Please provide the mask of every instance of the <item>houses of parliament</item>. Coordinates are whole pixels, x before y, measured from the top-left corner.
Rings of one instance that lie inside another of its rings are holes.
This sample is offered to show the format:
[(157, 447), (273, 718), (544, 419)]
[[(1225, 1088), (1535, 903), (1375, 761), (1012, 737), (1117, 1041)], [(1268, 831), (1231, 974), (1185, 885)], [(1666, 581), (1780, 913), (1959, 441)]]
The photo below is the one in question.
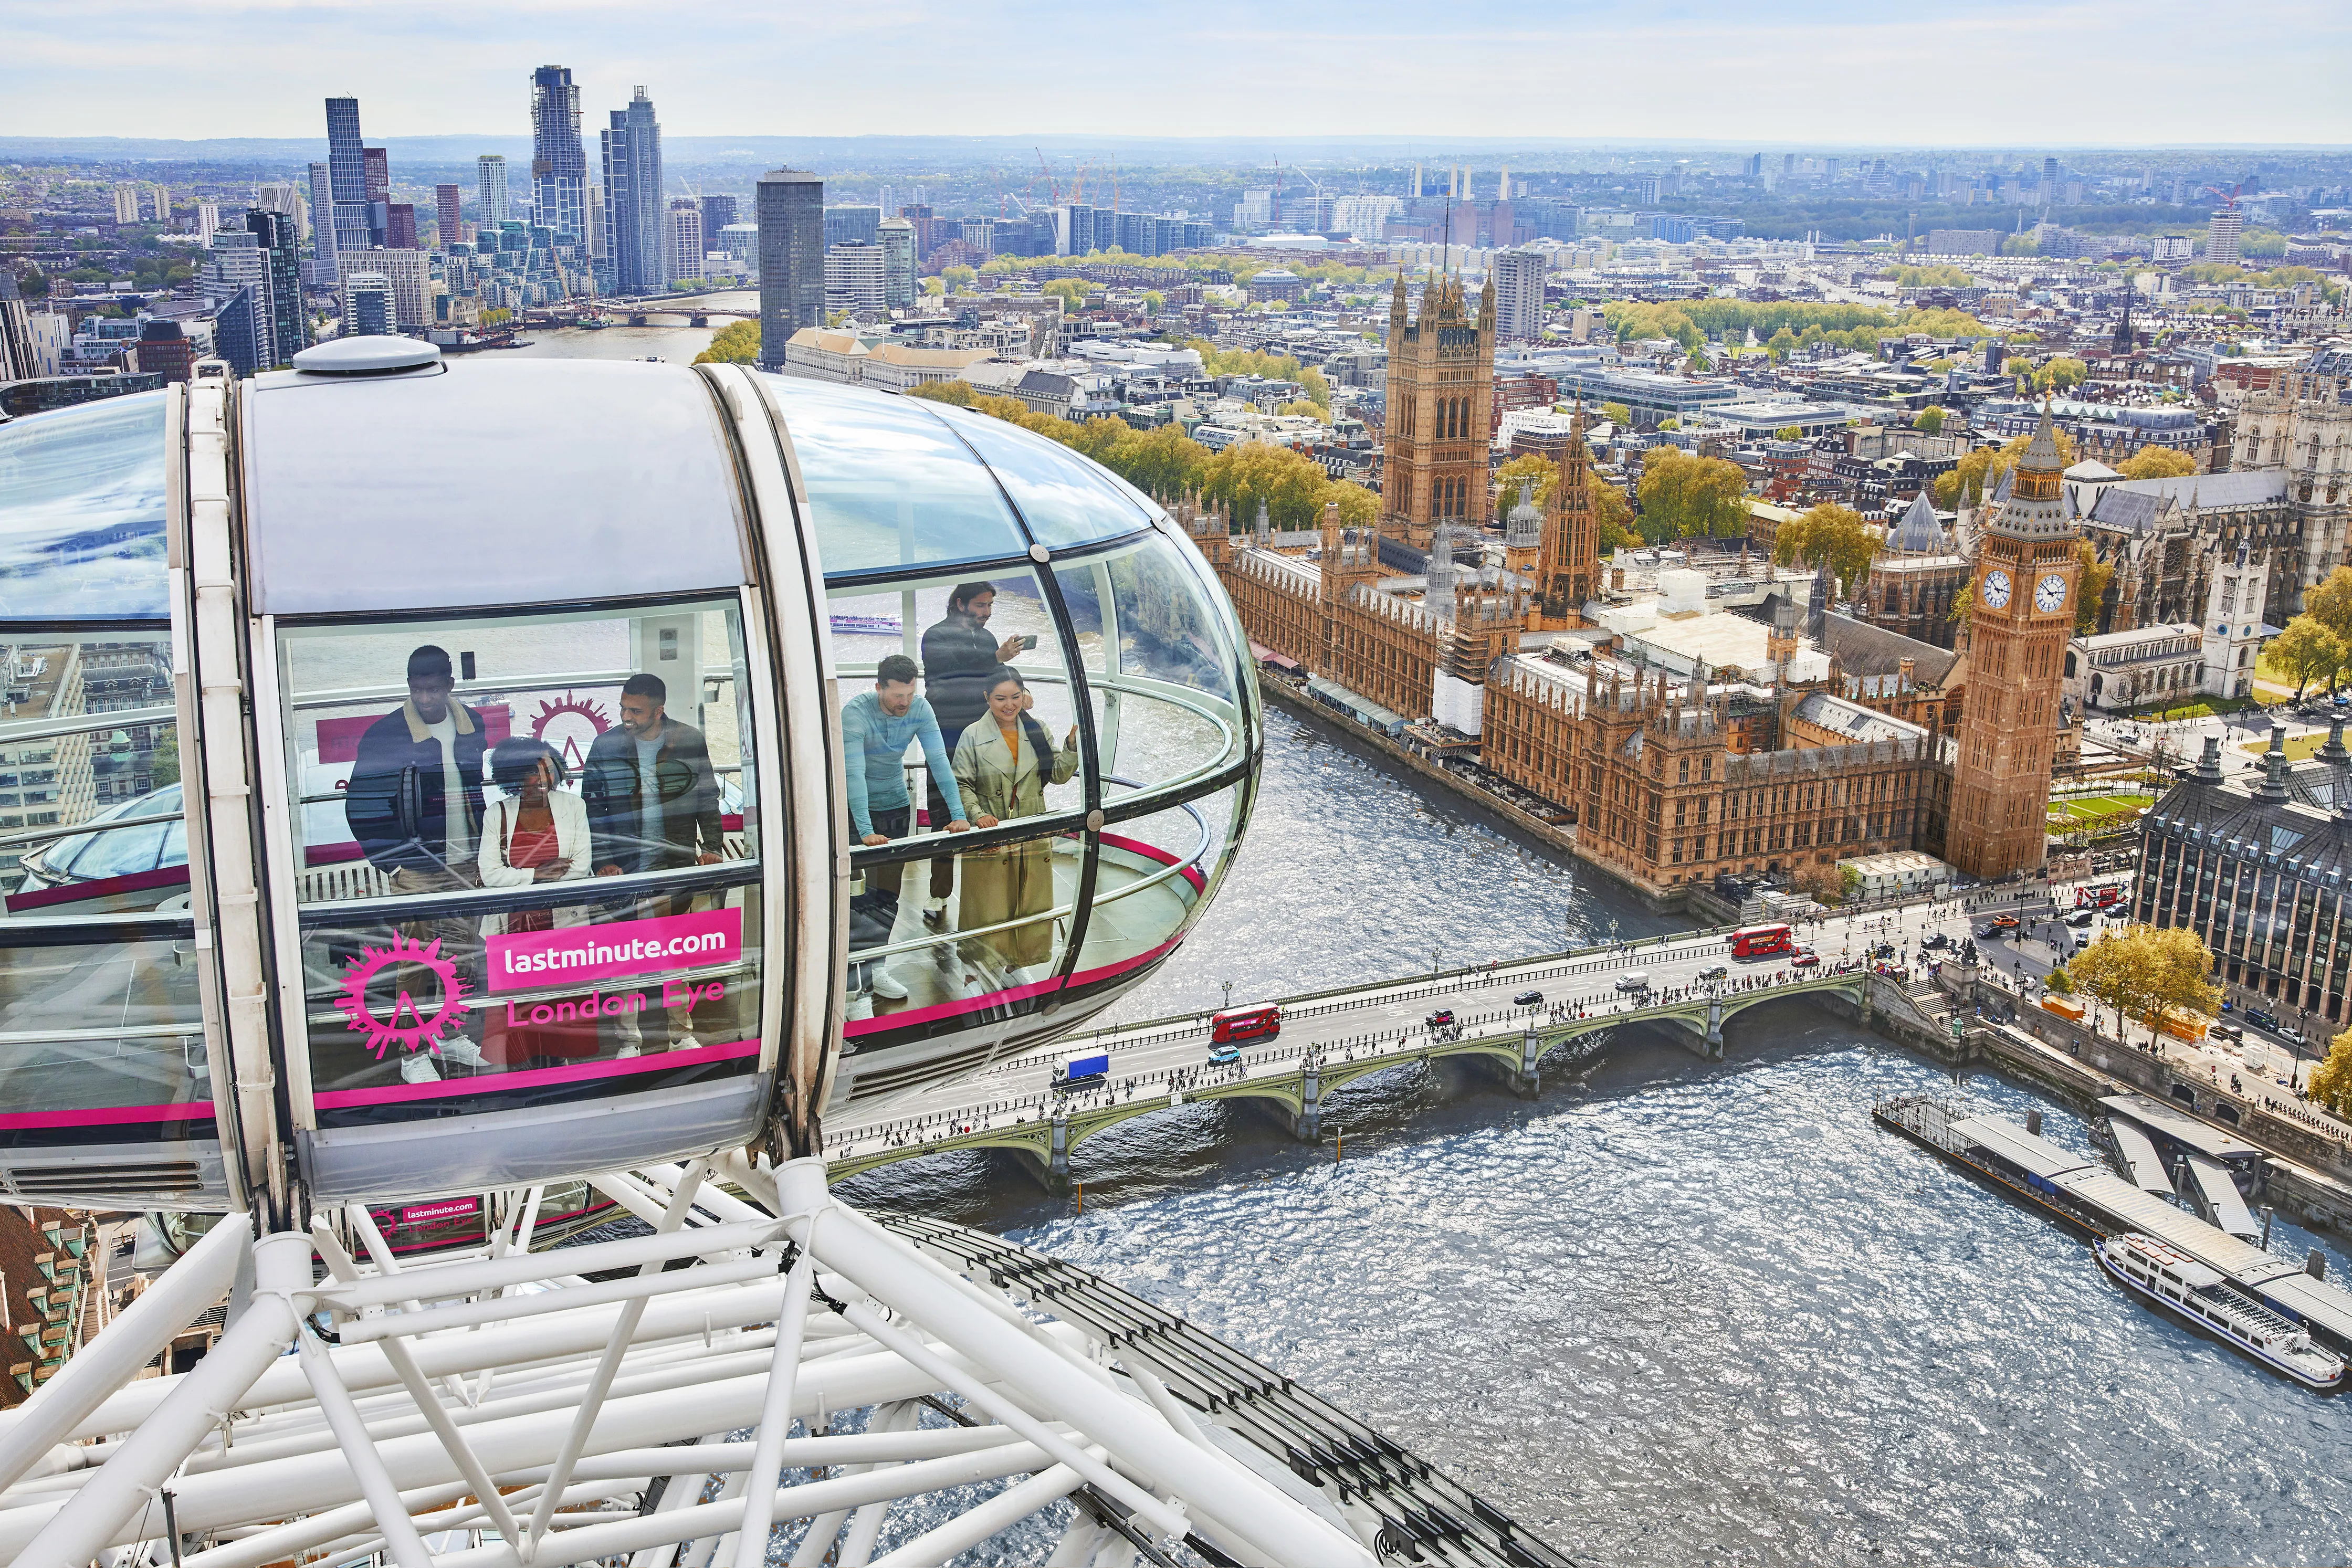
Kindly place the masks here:
[(1837, 883), (1838, 862), (1901, 850), (1923, 850), (1980, 879), (2042, 866), (2053, 756), (2065, 738), (2058, 695), (2077, 580), (2058, 453), (2046, 417), (2005, 498), (1974, 520), (1974, 614), (1958, 649), (1941, 648), (1835, 611), (1832, 578), (1773, 570), (1748, 554), (1662, 551), (1600, 559), (1590, 453), (1579, 415), (1545, 504), (1493, 500), (1488, 475), (1496, 311), (1492, 281), (1473, 306), (1456, 279), (1432, 278), (1414, 314), (1401, 278), (1391, 299), (1381, 509), (1372, 528), (1347, 528), (1328, 507), (1319, 529), (1284, 533), (1185, 498), (1175, 510), (1222, 578), (1262, 663), (1316, 698), (1447, 764), (1481, 770), (1574, 831), (1578, 853), (1662, 907), (1723, 876)]

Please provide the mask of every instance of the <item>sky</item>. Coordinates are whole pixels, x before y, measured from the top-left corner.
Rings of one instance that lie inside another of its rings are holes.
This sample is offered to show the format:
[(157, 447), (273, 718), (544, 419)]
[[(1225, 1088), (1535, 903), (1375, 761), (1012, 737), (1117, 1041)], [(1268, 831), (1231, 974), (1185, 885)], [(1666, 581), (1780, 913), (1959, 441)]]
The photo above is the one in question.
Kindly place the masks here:
[(1466, 0), (1185, 0), (1185, 4), (1008, 5), (983, 0), (646, 4), (641, 0), (0, 0), (0, 136), (322, 137), (322, 98), (357, 94), (369, 137), (526, 132), (529, 70), (543, 62), (572, 66), (591, 130), (645, 83), (667, 133), (683, 135), (1102, 134), (1405, 137), (1706, 140), (1755, 145), (2084, 146), (2352, 143), (2352, 5), (2337, 0), (1950, 0), (1933, 5), (1835, 0), (1660, 0), (1654, 4)]

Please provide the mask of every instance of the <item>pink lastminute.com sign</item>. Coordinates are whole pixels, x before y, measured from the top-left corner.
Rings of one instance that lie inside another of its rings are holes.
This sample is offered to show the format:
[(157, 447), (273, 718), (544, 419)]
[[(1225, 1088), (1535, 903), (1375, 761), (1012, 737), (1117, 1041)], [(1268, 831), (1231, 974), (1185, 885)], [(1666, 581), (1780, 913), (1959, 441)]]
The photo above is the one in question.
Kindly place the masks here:
[(613, 924), (564, 926), (547, 931), (488, 936), (488, 990), (511, 990), (735, 963), (742, 956), (741, 909), (731, 907)]

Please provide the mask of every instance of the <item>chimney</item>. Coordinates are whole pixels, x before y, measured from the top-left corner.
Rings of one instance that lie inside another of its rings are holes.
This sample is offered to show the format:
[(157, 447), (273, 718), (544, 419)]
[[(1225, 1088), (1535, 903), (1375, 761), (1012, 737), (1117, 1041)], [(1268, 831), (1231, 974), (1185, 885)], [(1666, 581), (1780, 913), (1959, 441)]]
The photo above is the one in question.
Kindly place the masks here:
[(2344, 738), (2344, 731), (2347, 720), (2347, 699), (2339, 695), (2332, 706), (2329, 738), (2315, 755), (2315, 758), (2331, 766), (2340, 767), (2352, 762), (2352, 750), (2347, 750)]
[(1898, 666), (1900, 688), (1907, 691), (1915, 685), (1916, 660), (1907, 656), (1900, 659)]
[(2221, 758), (2221, 739), (2218, 737), (2208, 735), (2204, 740), (2202, 753), (2193, 770), (2193, 777), (2203, 783), (2220, 783), (2223, 778)]
[(2287, 784), (2287, 758), (2284, 752), (2285, 729), (2284, 725), (2274, 725), (2272, 729), (2271, 748), (2264, 756), (2264, 778), (2256, 791), (2256, 798), (2271, 801), (2280, 801), (2289, 798)]

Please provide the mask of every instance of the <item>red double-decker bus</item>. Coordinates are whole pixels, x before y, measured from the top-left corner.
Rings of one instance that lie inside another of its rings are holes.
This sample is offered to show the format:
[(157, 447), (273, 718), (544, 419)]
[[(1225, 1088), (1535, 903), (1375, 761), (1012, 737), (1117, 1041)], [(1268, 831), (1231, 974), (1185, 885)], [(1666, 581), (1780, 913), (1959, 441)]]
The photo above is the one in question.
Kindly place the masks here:
[(1270, 1004), (1255, 1008), (1217, 1013), (1213, 1019), (1212, 1041), (1219, 1044), (1276, 1037), (1280, 1031), (1281, 1012), (1278, 1007)]
[(1742, 928), (1732, 933), (1731, 943), (1734, 956), (1744, 959), (1759, 958), (1790, 953), (1794, 947), (1792, 928), (1787, 923)]

